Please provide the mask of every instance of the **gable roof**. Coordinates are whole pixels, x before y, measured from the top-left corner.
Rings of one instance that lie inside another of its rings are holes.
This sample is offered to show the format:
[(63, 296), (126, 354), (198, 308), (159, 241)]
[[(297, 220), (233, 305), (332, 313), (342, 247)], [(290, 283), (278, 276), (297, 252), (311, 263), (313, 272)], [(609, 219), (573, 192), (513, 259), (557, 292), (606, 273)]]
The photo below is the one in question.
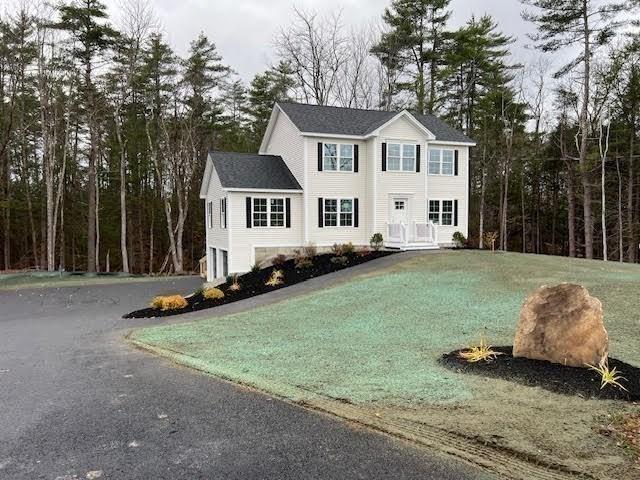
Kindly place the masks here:
[[(276, 103), (301, 132), (310, 133), (367, 136), (399, 114), (399, 111), (387, 111), (325, 106), (280, 101)], [(428, 130), (435, 135), (437, 141), (444, 141), (470, 143), (475, 143), (461, 132), (453, 128), (432, 114), (417, 114), (410, 112), (413, 117)]]
[(302, 190), (300, 185), (287, 166), (281, 156), (246, 153), (224, 152), (210, 152), (209, 157), (215, 169), (223, 188), (244, 189), (287, 190)]

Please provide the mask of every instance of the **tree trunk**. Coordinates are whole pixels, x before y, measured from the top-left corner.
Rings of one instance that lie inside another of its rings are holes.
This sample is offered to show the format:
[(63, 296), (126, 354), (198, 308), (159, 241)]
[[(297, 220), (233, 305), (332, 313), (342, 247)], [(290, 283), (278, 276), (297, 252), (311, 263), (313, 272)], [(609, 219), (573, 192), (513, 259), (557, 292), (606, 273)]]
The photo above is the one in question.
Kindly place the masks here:
[(87, 58), (85, 68), (85, 76), (84, 81), (87, 98), (87, 119), (90, 141), (90, 147), (88, 161), (88, 209), (87, 232), (87, 272), (96, 272), (96, 265), (98, 261), (96, 254), (96, 211), (97, 207), (96, 202), (96, 166), (98, 135), (96, 130), (95, 119), (93, 87), (91, 79), (91, 61)]
[(635, 179), (634, 174), (634, 158), (635, 136), (635, 117), (631, 124), (632, 129), (630, 137), (629, 148), (629, 167), (627, 193), (627, 219), (629, 244), (628, 253), (629, 262), (635, 263), (637, 258), (637, 232), (634, 215), (634, 183)]
[(620, 170), (619, 158), (616, 154), (616, 166), (618, 181), (618, 219), (619, 259), (620, 263), (624, 261), (624, 239), (623, 228), (622, 195), (622, 178)]
[(568, 170), (567, 177), (567, 190), (568, 212), (568, 230), (569, 252), (569, 257), (576, 257), (575, 223), (575, 197), (573, 177), (573, 168), (569, 160), (566, 165)]
[(119, 106), (115, 111), (114, 116), (116, 135), (120, 151), (120, 228), (121, 226), (120, 242), (122, 265), (122, 271), (125, 273), (129, 273), (129, 266), (127, 244), (127, 221), (126, 198), (126, 148), (122, 138), (119, 109)]

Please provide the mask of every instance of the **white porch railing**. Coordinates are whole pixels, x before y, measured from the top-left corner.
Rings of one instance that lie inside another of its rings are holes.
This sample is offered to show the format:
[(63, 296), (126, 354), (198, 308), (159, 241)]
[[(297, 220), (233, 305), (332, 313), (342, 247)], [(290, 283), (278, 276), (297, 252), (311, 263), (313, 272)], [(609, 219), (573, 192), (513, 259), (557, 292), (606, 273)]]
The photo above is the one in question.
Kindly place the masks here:
[(404, 245), (408, 245), (411, 243), (437, 243), (438, 238), (437, 227), (433, 222), (429, 221), (425, 223), (412, 222), (408, 224), (402, 223), (388, 223), (387, 239), (389, 243)]

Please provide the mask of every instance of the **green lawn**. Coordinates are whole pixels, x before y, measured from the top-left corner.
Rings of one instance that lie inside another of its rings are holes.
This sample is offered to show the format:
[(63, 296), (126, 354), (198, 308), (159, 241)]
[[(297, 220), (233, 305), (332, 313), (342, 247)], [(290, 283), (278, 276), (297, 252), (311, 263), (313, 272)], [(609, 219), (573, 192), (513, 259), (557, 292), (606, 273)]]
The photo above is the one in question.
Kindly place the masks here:
[[(503, 381), (463, 375), (443, 368), (436, 361), (442, 353), (467, 345), (483, 335), (494, 345), (511, 344), (521, 306), (527, 294), (541, 285), (567, 281), (583, 284), (603, 302), (606, 324), (611, 340), (611, 355), (640, 367), (640, 322), (637, 309), (640, 278), (640, 266), (522, 254), (454, 251), (420, 256), (371, 275), (326, 288), (315, 293), (243, 313), (188, 323), (147, 328), (133, 332), (132, 341), (149, 346), (181, 363), (297, 401), (312, 402), (316, 399), (333, 399), (366, 409), (388, 410), (407, 419), (429, 419), (482, 434), (487, 425), (474, 419), (478, 414), (498, 422), (512, 416), (509, 432), (497, 428), (509, 448), (541, 450), (537, 442), (544, 444), (544, 427), (536, 437), (536, 425), (527, 425), (525, 409), (549, 403), (548, 415), (556, 414), (561, 419), (567, 409), (576, 414), (575, 441), (593, 426), (595, 410), (613, 404), (561, 396)], [(533, 437), (525, 441), (508, 438), (514, 427)], [(454, 419), (443, 416), (441, 412), (465, 406)], [(505, 399), (497, 417), (495, 401), (503, 395)], [(525, 404), (510, 402), (514, 395), (521, 395)], [(467, 413), (470, 422), (461, 426)]]

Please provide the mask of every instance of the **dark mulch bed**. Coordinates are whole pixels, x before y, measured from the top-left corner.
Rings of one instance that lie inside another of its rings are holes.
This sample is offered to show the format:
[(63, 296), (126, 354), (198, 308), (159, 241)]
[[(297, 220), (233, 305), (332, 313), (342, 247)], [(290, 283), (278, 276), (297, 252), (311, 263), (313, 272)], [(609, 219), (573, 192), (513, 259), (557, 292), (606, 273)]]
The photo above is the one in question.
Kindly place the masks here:
[[(122, 318), (147, 318), (176, 315), (196, 311), (234, 302), (289, 286), (336, 271), (341, 270), (379, 258), (390, 255), (397, 252), (386, 251), (372, 251), (365, 254), (354, 254), (348, 256), (348, 263), (344, 265), (334, 263), (330, 260), (336, 255), (330, 253), (317, 255), (313, 259), (313, 267), (297, 270), (293, 259), (287, 260), (282, 266), (264, 268), (257, 272), (250, 272), (238, 276), (238, 281), (242, 289), (236, 292), (228, 290), (229, 281), (217, 286), (225, 293), (224, 299), (214, 300), (207, 300), (199, 292), (187, 298), (188, 306), (182, 309), (164, 311), (150, 307), (128, 313)], [(274, 269), (282, 270), (284, 274), (284, 284), (276, 286), (266, 286), (265, 282), (269, 279)]]
[(577, 395), (585, 398), (612, 399), (630, 401), (640, 401), (640, 369), (616, 359), (609, 358), (609, 368), (615, 368), (626, 379), (619, 382), (628, 389), (628, 393), (614, 386), (610, 386), (600, 389), (600, 377), (597, 372), (584, 368), (569, 367), (544, 361), (512, 357), (512, 346), (493, 347), (492, 349), (504, 353), (495, 359), (489, 362), (470, 363), (458, 357), (459, 350), (445, 354), (440, 358), (441, 363), (450, 368), (460, 372), (505, 379), (529, 386), (537, 386), (556, 393), (571, 395)]

